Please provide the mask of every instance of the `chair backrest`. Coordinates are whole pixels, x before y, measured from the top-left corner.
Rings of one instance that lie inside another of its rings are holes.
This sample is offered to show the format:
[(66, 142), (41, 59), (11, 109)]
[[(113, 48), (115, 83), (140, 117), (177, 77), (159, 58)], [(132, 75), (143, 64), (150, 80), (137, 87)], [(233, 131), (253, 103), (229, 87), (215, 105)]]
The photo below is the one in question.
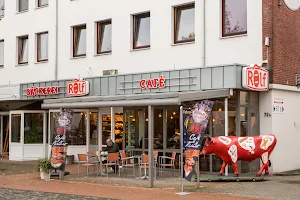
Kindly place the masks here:
[(121, 159), (126, 159), (127, 157), (125, 151), (126, 150), (119, 150), (121, 157)]
[(155, 157), (159, 156), (158, 155), (158, 151), (153, 151), (154, 158)]
[(174, 160), (176, 156), (176, 152), (172, 152), (172, 154), (171, 158)]
[(87, 159), (86, 154), (78, 154), (79, 163), (80, 162), (87, 162)]
[(109, 162), (113, 161), (117, 161), (118, 159), (118, 157), (119, 153), (117, 152), (115, 153), (108, 153), (107, 160)]
[(145, 154), (142, 154), (141, 164), (148, 164), (148, 158), (149, 156)]

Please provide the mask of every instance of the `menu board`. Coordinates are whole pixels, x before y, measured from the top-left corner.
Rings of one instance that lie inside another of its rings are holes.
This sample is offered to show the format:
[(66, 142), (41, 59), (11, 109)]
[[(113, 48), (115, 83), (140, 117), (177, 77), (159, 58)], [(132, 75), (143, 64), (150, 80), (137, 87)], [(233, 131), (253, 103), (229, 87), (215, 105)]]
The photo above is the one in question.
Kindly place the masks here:
[(72, 122), (73, 112), (72, 110), (63, 110), (63, 111), (55, 113), (55, 126), (54, 124), (55, 130), (53, 136), (52, 146), (51, 151), (51, 156), (50, 160), (52, 169), (64, 171), (65, 169), (68, 142), (67, 144), (67, 140), (69, 130), (70, 132)]
[(186, 108), (183, 109), (183, 141), (184, 163), (184, 178), (190, 182), (195, 171), (195, 165), (198, 160), (198, 156), (203, 147), (203, 143), (205, 142), (204, 137), (203, 137), (207, 127), (208, 122), (214, 102), (208, 100), (204, 100), (199, 102), (194, 105), (192, 109)]

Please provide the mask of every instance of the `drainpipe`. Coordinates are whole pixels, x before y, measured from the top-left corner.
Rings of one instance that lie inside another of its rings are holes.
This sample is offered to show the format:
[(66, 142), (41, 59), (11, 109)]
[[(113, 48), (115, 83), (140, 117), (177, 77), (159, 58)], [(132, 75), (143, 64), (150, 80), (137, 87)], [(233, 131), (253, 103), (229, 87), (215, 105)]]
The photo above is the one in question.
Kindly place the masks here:
[(201, 0), (200, 3), (201, 3), (200, 7), (201, 5), (201, 12), (202, 16), (201, 17), (202, 21), (201, 26), (201, 67), (204, 67), (206, 65), (205, 60), (205, 32), (206, 32), (205, 27), (205, 0)]
[(56, 22), (55, 29), (56, 32), (55, 41), (56, 39), (55, 44), (55, 71), (54, 69), (55, 80), (59, 79), (58, 78), (57, 75), (58, 77), (58, 0), (56, 0), (56, 20), (55, 24)]

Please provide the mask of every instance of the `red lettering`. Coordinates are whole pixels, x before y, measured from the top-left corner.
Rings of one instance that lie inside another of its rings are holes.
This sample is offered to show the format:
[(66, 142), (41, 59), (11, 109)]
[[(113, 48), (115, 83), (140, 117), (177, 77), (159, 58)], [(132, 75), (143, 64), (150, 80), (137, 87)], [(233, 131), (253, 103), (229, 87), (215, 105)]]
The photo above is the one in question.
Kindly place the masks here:
[(52, 94), (58, 94), (59, 93), (58, 90), (58, 86), (52, 86)]
[(146, 80), (145, 79), (141, 79), (143, 80), (140, 80), (140, 87), (141, 89), (145, 89), (146, 88), (145, 84)]
[(154, 88), (160, 87), (159, 84), (159, 79), (158, 78), (154, 78), (153, 80), (153, 84)]
[(254, 70), (254, 79), (253, 77), (254, 82), (254, 86), (257, 87), (259, 86), (259, 71), (258, 70)]
[(78, 87), (78, 83), (74, 83), (74, 93), (77, 94), (79, 89)]
[(147, 88), (153, 88), (153, 84), (151, 79), (148, 79), (147, 84)]
[(85, 92), (85, 83), (83, 81), (81, 84), (81, 93), (84, 94)]
[(165, 86), (165, 78), (162, 76), (160, 76), (159, 82), (159, 86), (160, 88), (164, 88)]
[(69, 83), (68, 86), (68, 93), (71, 94), (74, 92), (73, 89), (73, 84)]
[(51, 91), (51, 87), (48, 86), (47, 88), (47, 92), (48, 94), (52, 94)]
[(26, 91), (27, 96), (31, 96), (31, 92), (30, 88), (27, 88)]
[(253, 72), (249, 70), (247, 72), (247, 77), (248, 77), (247, 81), (248, 85), (253, 85), (253, 79), (252, 81), (253, 76)]
[(263, 79), (262, 83), (263, 81), (263, 85), (261, 86), (266, 87), (267, 83), (265, 83), (269, 80), (266, 80), (267, 78), (266, 79), (267, 73), (264, 73), (263, 76), (262, 80)]
[(38, 88), (38, 93), (39, 95), (43, 94), (43, 88)]

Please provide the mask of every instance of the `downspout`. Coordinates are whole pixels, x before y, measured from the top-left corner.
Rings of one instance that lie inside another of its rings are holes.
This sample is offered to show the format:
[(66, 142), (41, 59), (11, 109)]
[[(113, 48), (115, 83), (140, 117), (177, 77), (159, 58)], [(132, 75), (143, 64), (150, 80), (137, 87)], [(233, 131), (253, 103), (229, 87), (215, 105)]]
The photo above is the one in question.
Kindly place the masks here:
[(59, 79), (58, 78), (58, 0), (56, 0), (56, 19), (54, 20), (56, 20), (55, 24), (56, 22), (55, 29), (56, 32), (55, 41), (56, 39), (55, 44), (55, 71), (54, 69), (55, 76), (55, 80)]
[(201, 0), (200, 3), (201, 1), (201, 12), (202, 16), (201, 17), (202, 21), (201, 26), (201, 67), (204, 67), (206, 65), (205, 58), (205, 37), (206, 39), (205, 34), (206, 30), (205, 29), (205, 0)]

